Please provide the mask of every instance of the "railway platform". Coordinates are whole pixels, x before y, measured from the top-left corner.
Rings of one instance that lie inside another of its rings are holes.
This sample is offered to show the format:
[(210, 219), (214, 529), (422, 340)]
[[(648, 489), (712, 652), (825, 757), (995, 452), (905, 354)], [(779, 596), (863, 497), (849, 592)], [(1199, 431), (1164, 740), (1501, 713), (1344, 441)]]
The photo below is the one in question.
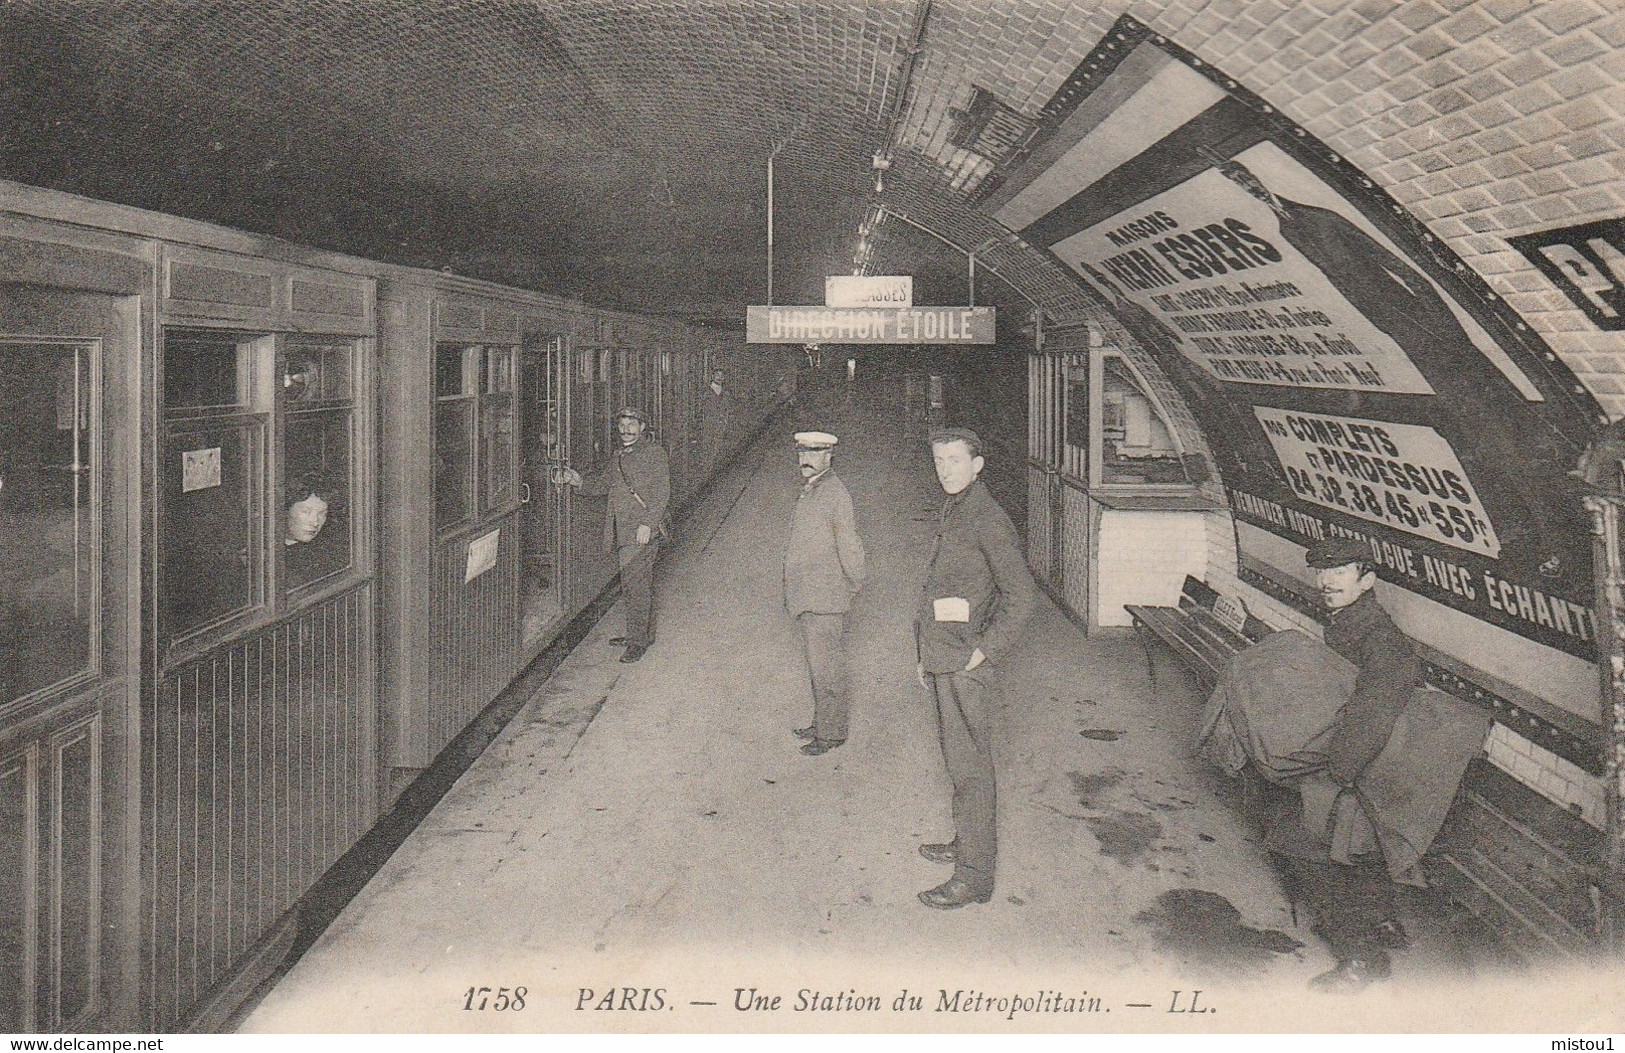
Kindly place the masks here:
[[(1305, 982), (1333, 962), (1287, 901), (1228, 785), (1189, 749), (1202, 701), (1165, 656), (1154, 697), (1141, 648), (1126, 632), (1088, 637), (1047, 597), (1003, 679), (997, 728), (1000, 870), (993, 902), (946, 913), (924, 909), (915, 894), (945, 877), (915, 846), (951, 837), (948, 791), (928, 700), (914, 679), (911, 617), (940, 499), (920, 418), (901, 411), (901, 380), (812, 394), (775, 420), (699, 500), (662, 559), (657, 586), (657, 643), (637, 665), (618, 662), (619, 608), (610, 611), (308, 953), (242, 1021), (244, 1031), (981, 1029), (1138, 1030), (1187, 1025), (1215, 1009), (1230, 1027), (1327, 1026), (1328, 998), (1305, 994)], [(802, 756), (791, 733), (812, 711), (798, 637), (780, 602), (782, 549), (798, 482), (790, 432), (816, 424), (841, 435), (835, 466), (852, 492), (872, 571), (848, 623), (853, 729), (845, 746), (821, 757)], [(1480, 961), (1448, 918), (1416, 904), (1407, 922), (1418, 940), (1377, 1000), (1411, 990), (1414, 979), (1468, 980)], [(988, 473), (1022, 470), (990, 461)]]

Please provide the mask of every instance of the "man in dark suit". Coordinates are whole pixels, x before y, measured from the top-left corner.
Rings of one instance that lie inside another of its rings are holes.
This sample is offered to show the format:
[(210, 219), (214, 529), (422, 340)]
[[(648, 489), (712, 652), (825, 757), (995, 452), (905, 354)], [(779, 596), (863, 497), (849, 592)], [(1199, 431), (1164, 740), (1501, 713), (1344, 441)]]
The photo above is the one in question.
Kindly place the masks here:
[(947, 495), (916, 616), (917, 677), (933, 698), (938, 718), (939, 741), (953, 790), (954, 841), (920, 846), (920, 854), (931, 861), (954, 864), (953, 877), (918, 896), (929, 907), (946, 910), (990, 901), (995, 881), (996, 847), (996, 792), (992, 740), (995, 670), (1008, 657), (1036, 606), (1037, 591), (1011, 521), (978, 478), (985, 464), (980, 437), (967, 428), (938, 428), (928, 436), (938, 480)]
[(621, 570), (626, 619), (624, 662), (638, 662), (653, 641), (653, 573), (660, 542), (666, 532), (666, 513), (670, 495), (669, 464), (666, 452), (647, 432), (647, 419), (641, 410), (629, 406), (620, 410), (615, 421), (619, 444), (608, 463), (585, 478), (572, 467), (561, 467), (553, 479), (580, 488), (585, 495), (608, 495), (604, 532), (605, 550), (616, 554)]
[[(1309, 548), (1306, 558), (1330, 618), (1323, 636), (1327, 646), (1354, 664), (1358, 670), (1351, 695), (1339, 711), (1322, 748), (1326, 776), (1338, 787), (1350, 789), (1386, 746), (1414, 690), (1422, 685), (1421, 668), (1412, 643), (1375, 599), (1376, 573), (1366, 543), (1334, 537)], [(1354, 992), (1390, 974), (1388, 951), (1408, 945), (1408, 938), (1397, 919), (1394, 891), (1380, 850), (1346, 864), (1332, 861), (1324, 837), (1309, 831), (1302, 801), (1297, 794), (1282, 795), (1267, 834), (1267, 843), (1315, 913), (1315, 931), (1325, 939), (1337, 962), (1336, 968), (1311, 980), (1311, 988), (1335, 993)]]
[(832, 434), (814, 431), (795, 434), (803, 485), (797, 497), (784, 563), (784, 604), (801, 629), (814, 698), (814, 720), (808, 727), (794, 729), (795, 736), (807, 740), (801, 752), (816, 757), (843, 744), (848, 735), (849, 707), (843, 638), (847, 612), (866, 575), (864, 548), (856, 530), (853, 503), (847, 488), (835, 473), (831, 460), (839, 438)]

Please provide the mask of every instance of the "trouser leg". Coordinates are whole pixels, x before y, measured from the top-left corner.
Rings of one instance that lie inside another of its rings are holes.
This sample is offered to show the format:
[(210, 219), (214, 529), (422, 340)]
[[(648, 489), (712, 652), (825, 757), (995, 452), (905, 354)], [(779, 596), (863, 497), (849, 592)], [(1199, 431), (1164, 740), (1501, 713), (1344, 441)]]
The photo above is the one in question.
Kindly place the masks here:
[(1394, 917), (1393, 886), (1381, 864), (1355, 866), (1288, 858), (1288, 864), (1315, 915), (1315, 932), (1323, 938), (1337, 961), (1383, 957), (1384, 953), (1374, 939), (1375, 926)]
[(652, 541), (648, 544), (640, 546), (622, 546), (619, 551), (626, 620), (625, 636), (628, 646), (649, 646), (653, 635), (653, 576), (659, 542)]
[(848, 702), (844, 664), (843, 634), (845, 618), (843, 614), (803, 612), (797, 619), (802, 631), (814, 699), (814, 733), (817, 738), (826, 741), (844, 741), (848, 735)]
[(991, 747), (990, 686), (985, 677), (969, 673), (930, 675), (939, 721), (939, 739), (953, 791), (952, 805), (957, 853), (954, 876), (977, 892), (991, 891), (994, 885), (997, 848), (996, 837), (996, 785)]

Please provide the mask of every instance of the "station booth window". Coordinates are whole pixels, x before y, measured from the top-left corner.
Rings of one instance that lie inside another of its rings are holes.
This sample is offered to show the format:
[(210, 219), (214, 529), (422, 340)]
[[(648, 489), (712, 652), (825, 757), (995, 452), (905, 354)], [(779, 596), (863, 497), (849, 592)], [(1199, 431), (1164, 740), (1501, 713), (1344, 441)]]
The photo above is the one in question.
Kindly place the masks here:
[(1186, 450), (1155, 387), (1122, 349), (1105, 341), (1098, 332), (1080, 327), (1051, 334), (1051, 349), (1032, 356), (1029, 375), (1029, 451), (1036, 471), (1029, 475), (1029, 557), (1034, 567), (1090, 626), (1129, 625), (1125, 603), (1167, 604), (1176, 601), (1186, 572), (1202, 574), (1206, 551), (1206, 517), (1221, 507), (1203, 485), (1212, 475), (1204, 454)]
[(1204, 480), (1201, 457), (1185, 458), (1162, 409), (1129, 363), (1118, 354), (1100, 354), (1101, 394), (1098, 440), (1093, 447), (1099, 454), (1098, 468), (1092, 475), (1100, 487), (1170, 486), (1182, 489)]
[(356, 566), (356, 344), (353, 338), (254, 333), (179, 327), (166, 329), (163, 340), (163, 440), (160, 517), (162, 560), (160, 583), (162, 632), (168, 643), (207, 644), (249, 624), (280, 614), (346, 577)]

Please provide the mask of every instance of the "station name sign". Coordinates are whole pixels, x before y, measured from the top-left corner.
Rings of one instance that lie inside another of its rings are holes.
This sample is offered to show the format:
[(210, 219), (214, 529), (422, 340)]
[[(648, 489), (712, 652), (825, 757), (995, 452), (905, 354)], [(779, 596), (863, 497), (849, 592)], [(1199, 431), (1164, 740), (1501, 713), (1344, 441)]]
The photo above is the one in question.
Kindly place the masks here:
[(1625, 219), (1616, 218), (1597, 222), (1512, 237), (1509, 242), (1527, 257), (1601, 329), (1615, 331), (1625, 330)]
[(926, 307), (857, 309), (813, 306), (748, 306), (747, 311), (747, 343), (936, 344), (991, 344), (995, 342), (995, 307)]
[(838, 275), (826, 277), (825, 306), (836, 308), (903, 308), (913, 306), (912, 276), (903, 275), (883, 276), (864, 276)]

